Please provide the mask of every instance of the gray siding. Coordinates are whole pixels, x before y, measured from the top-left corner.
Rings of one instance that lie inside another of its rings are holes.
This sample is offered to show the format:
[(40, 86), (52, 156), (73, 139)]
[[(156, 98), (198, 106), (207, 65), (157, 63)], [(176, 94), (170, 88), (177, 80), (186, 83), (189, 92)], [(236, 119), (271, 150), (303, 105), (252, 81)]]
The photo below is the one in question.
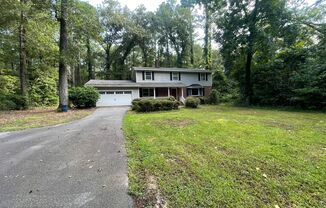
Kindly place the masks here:
[(142, 71), (136, 71), (136, 77), (135, 75), (136, 81), (137, 82), (180, 82), (180, 81), (186, 85), (199, 84), (203, 86), (212, 86), (212, 75), (210, 74), (208, 74), (208, 81), (203, 81), (205, 80), (198, 81), (198, 73), (189, 73), (181, 72), (181, 80), (173, 81), (170, 80), (170, 72), (154, 72), (154, 80), (143, 80), (143, 78)]

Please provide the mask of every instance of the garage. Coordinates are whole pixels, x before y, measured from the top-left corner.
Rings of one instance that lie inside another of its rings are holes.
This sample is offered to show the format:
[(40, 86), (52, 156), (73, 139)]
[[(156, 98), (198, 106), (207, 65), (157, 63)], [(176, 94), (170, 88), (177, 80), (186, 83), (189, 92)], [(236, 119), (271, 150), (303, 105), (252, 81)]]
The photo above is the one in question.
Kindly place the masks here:
[(109, 106), (116, 106), (131, 105), (132, 99), (132, 91), (126, 90), (124, 91), (120, 90), (118, 91), (108, 90), (106, 91), (99, 91), (100, 95), (100, 98), (97, 104), (98, 107)]
[(93, 87), (97, 89), (100, 95), (100, 97), (97, 103), (98, 108), (99, 107), (110, 106), (122, 106), (131, 105), (132, 100), (136, 98), (139, 98), (139, 84), (135, 83), (134, 81), (128, 80), (90, 80), (84, 85)]

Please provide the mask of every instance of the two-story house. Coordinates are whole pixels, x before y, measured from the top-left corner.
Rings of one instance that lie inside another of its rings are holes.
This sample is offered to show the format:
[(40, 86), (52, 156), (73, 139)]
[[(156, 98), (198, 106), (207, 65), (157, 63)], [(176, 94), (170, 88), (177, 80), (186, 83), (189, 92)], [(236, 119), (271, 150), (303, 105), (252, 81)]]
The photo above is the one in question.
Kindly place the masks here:
[(187, 96), (206, 96), (210, 93), (212, 86), (212, 75), (211, 71), (200, 69), (172, 68), (161, 68), (139, 67), (134, 67), (132, 70), (132, 80), (90, 80), (84, 85), (97, 88), (101, 96), (96, 106), (108, 106), (131, 105), (132, 100), (136, 98), (159, 98), (173, 96), (177, 99), (183, 102)]

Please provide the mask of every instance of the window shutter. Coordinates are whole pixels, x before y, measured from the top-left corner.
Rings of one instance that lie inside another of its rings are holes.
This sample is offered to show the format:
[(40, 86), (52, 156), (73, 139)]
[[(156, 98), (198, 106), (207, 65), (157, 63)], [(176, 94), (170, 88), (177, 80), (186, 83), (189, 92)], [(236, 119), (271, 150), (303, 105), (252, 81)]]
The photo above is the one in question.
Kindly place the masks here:
[(152, 72), (152, 80), (154, 80), (154, 72)]
[(201, 81), (200, 77), (200, 73), (198, 73), (198, 81)]
[(142, 79), (145, 80), (145, 73), (146, 72), (142, 71)]
[(206, 73), (206, 81), (208, 81), (208, 73)]
[(181, 79), (181, 72), (179, 72), (179, 82)]
[(170, 72), (170, 79), (172, 82), (173, 77), (172, 79), (172, 72)]

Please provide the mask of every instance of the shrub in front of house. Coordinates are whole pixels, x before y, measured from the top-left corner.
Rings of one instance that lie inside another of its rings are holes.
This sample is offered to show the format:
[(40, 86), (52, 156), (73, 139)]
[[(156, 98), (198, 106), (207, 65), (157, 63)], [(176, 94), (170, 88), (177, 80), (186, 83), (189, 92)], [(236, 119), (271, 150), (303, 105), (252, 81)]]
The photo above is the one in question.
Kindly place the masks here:
[(91, 87), (74, 87), (69, 90), (69, 100), (73, 105), (74, 107), (79, 108), (89, 108), (96, 107), (96, 103), (100, 97), (100, 96), (98, 92), (95, 88)]
[(187, 97), (185, 101), (185, 106), (189, 108), (197, 108), (200, 103), (200, 99), (199, 98), (190, 96), (191, 97)]
[(202, 105), (207, 104), (209, 104), (209, 98), (206, 96), (200, 96), (202, 97), (196, 97), (200, 100), (200, 104)]
[(169, 110), (178, 109), (179, 105), (180, 105), (179, 101), (175, 100), (176, 99), (172, 100), (172, 98), (156, 99), (141, 99), (137, 98), (139, 99), (134, 99), (132, 102), (132, 110), (139, 112), (149, 112), (156, 111)]
[(219, 102), (219, 96), (220, 98), (219, 93), (216, 89), (213, 89), (210, 94), (209, 93), (208, 100), (209, 104), (218, 104)]

